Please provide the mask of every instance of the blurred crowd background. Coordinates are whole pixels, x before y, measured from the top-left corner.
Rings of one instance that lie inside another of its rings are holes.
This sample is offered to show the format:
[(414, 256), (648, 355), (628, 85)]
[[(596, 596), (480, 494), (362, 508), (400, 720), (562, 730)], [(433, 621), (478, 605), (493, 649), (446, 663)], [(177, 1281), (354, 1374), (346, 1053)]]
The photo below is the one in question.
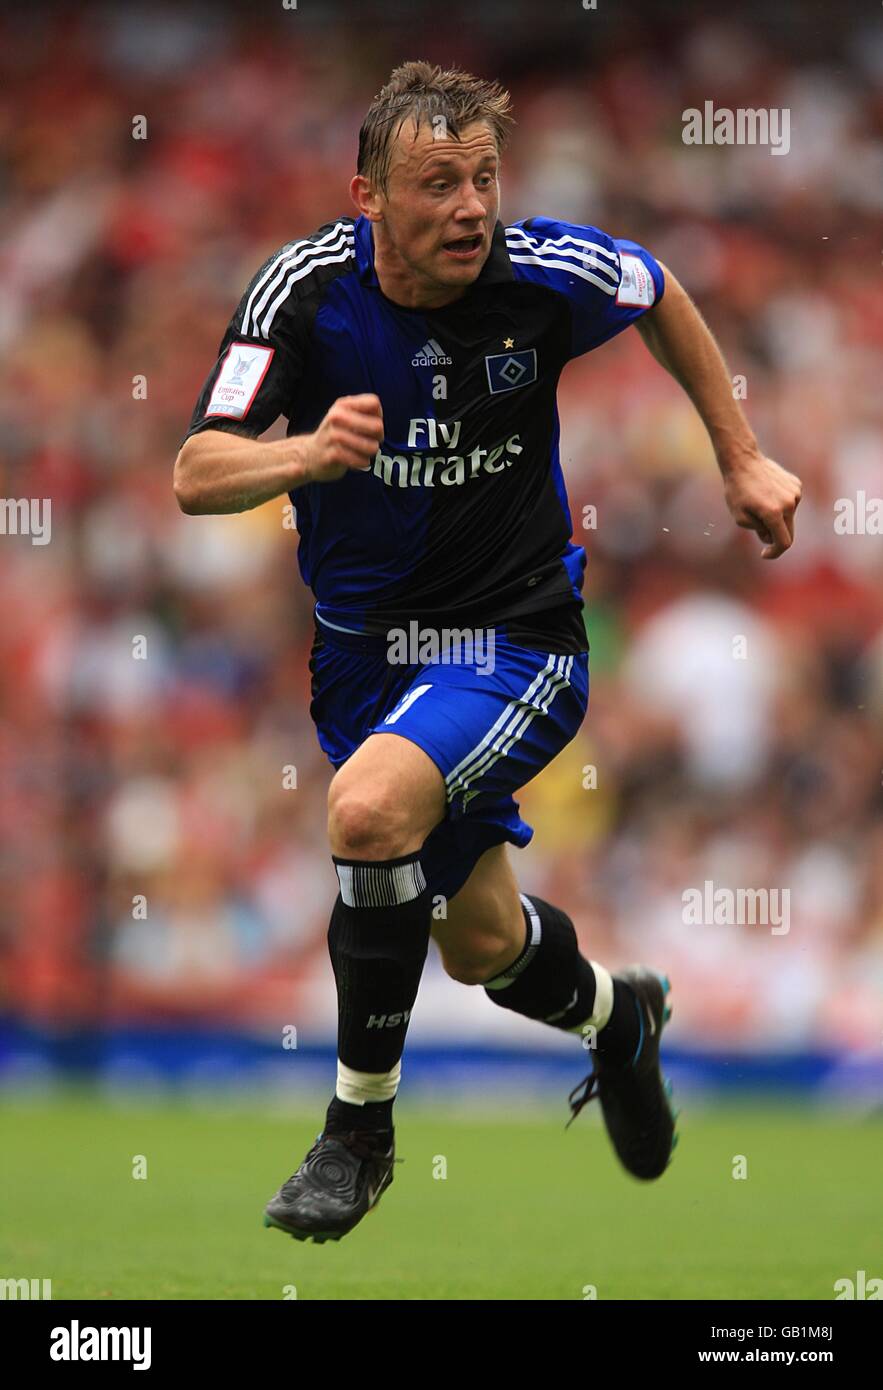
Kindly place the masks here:
[[(250, 277), (273, 248), (351, 210), (347, 193), (363, 111), (394, 65), (410, 56), (462, 65), (511, 88), (518, 125), (503, 167), (503, 220), (543, 214), (594, 224), (648, 246), (689, 288), (720, 341), (762, 447), (805, 481), (794, 550), (772, 564), (728, 516), (709, 443), (688, 401), (631, 331), (568, 366), (561, 383), (562, 453), (577, 537), (589, 550), (586, 618), (592, 649), (590, 709), (580, 737), (519, 799), (536, 838), (516, 859), (521, 883), (569, 910), (586, 953), (614, 967), (637, 959), (667, 969), (676, 983), (672, 1040), (688, 1050), (830, 1049), (879, 1056), (883, 1017), (883, 540), (874, 530), (872, 499), (883, 498), (883, 35), (878, 7), (559, 4), (302, 4), (42, 7), (0, 17), (0, 357), (0, 490), (5, 498), (51, 498), (51, 542), (0, 535), (0, 931), (0, 1013), (38, 1028), (213, 1025), (268, 1037), (294, 1022), (307, 1038), (334, 1039), (336, 1008), (325, 934), (336, 887), (325, 840), (326, 765), (308, 715), (312, 611), (280, 500), (242, 516), (181, 515), (171, 489), (173, 460), (230, 315)], [(445, 978), (433, 947), (409, 1038), (555, 1046), (569, 1043)], [(682, 111), (704, 104), (790, 110), (790, 150), (684, 145)], [(789, 931), (684, 922), (683, 892), (713, 887), (789, 890)], [(845, 498), (859, 508), (853, 535), (835, 523)]]

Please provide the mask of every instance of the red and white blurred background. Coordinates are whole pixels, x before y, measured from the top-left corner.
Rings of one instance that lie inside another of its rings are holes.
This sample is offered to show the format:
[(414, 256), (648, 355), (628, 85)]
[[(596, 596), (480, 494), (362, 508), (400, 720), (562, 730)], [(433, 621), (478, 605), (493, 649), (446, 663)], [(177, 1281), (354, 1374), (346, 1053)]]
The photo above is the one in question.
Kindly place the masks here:
[[(324, 836), (327, 769), (308, 718), (311, 618), (281, 500), (242, 516), (183, 517), (171, 492), (172, 465), (196, 396), (240, 292), (270, 250), (344, 213), (362, 113), (394, 64), (412, 56), (461, 65), (510, 86), (519, 123), (502, 174), (505, 220), (541, 213), (588, 223), (646, 244), (691, 290), (745, 387), (745, 406), (765, 451), (805, 481), (794, 549), (772, 565), (728, 517), (709, 444), (690, 404), (631, 332), (569, 366), (561, 383), (562, 454), (577, 536), (588, 548), (587, 621), (592, 650), (590, 711), (580, 738), (521, 797), (536, 838), (516, 859), (521, 883), (569, 909), (586, 953), (613, 966), (640, 959), (668, 970), (676, 984), (672, 1041), (686, 1054), (827, 1054), (879, 1067), (883, 1006), (883, 537), (835, 530), (838, 499), (883, 498), (883, 30), (872, 7), (561, 4), (333, 5), (46, 7), (0, 19), (0, 360), (0, 490), (5, 498), (51, 498), (51, 542), (0, 534), (1, 1075), (13, 1079), (47, 1065), (43, 1041), (130, 1029), (177, 1037), (194, 1027), (273, 1040), (292, 1022), (305, 1043), (333, 1044), (336, 1010), (325, 936), (335, 885)], [(431, 953), (408, 1044), (561, 1048), (563, 1042), (447, 979)], [(791, 150), (684, 145), (682, 111), (711, 99), (717, 106), (789, 109)], [(790, 930), (684, 924), (682, 893), (704, 885), (790, 890)], [(133, 660), (132, 637), (146, 636), (147, 660)], [(733, 659), (733, 635), (747, 638), (746, 659)], [(282, 788), (287, 764), (297, 766), (297, 789)], [(146, 139), (132, 138), (135, 117), (146, 116)]]

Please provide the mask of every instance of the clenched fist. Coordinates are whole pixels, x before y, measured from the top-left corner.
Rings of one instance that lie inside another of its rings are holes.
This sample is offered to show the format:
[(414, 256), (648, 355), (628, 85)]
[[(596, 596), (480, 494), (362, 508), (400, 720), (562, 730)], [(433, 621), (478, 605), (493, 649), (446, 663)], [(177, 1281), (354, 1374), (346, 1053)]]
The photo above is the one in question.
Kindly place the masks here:
[(762, 454), (758, 453), (727, 472), (724, 485), (725, 499), (737, 525), (757, 532), (764, 545), (760, 556), (765, 559), (777, 558), (792, 545), (794, 538), (794, 515), (802, 495), (802, 484), (799, 478)]
[(384, 434), (381, 402), (374, 393), (339, 397), (330, 408), (315, 432), (309, 436), (304, 455), (308, 482), (325, 482), (338, 480), (350, 469), (366, 471), (370, 468)]

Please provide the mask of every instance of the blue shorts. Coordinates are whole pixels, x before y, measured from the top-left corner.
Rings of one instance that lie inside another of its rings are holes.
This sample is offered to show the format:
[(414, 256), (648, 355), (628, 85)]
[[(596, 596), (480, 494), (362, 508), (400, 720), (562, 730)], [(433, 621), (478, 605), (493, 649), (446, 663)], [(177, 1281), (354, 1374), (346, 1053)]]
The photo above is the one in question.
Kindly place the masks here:
[(420, 664), (390, 664), (388, 640), (331, 630), (318, 622), (311, 655), (312, 693), (310, 712), (317, 727), (320, 745), (335, 768), (341, 766), (371, 733), (395, 733), (418, 745), (436, 763), (447, 784), (446, 816), (427, 837), (420, 858), (431, 893), (453, 897), (465, 883), (480, 856), (492, 846), (507, 841), (521, 848), (530, 842), (534, 831), (521, 817), (513, 793), (530, 781), (574, 738), (584, 718), (588, 701), (588, 652), (560, 656), (517, 646), (496, 632), (492, 649), (458, 647)]

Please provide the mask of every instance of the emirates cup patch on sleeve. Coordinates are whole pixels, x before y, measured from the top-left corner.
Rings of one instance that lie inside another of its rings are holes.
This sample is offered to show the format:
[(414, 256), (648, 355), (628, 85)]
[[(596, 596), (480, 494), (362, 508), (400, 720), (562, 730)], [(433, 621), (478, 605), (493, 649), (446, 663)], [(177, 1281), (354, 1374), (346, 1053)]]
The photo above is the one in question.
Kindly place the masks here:
[(217, 416), (240, 420), (244, 418), (252, 404), (271, 362), (275, 349), (243, 342), (234, 342), (229, 348), (216, 381), (205, 413), (206, 417)]
[(616, 298), (616, 304), (625, 306), (650, 307), (655, 302), (656, 290), (652, 275), (641, 259), (637, 256), (620, 253), (621, 279)]

